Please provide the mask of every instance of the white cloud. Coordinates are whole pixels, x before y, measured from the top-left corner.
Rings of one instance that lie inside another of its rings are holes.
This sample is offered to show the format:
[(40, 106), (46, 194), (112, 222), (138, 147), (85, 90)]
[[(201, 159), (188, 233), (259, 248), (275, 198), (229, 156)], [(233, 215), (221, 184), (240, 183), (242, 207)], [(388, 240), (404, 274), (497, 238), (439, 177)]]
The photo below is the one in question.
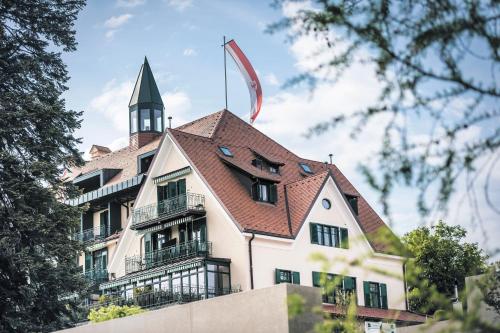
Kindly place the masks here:
[(186, 48), (185, 50), (184, 48), (183, 55), (188, 57), (191, 56), (196, 56), (197, 54), (196, 50), (192, 48)]
[(192, 6), (192, 0), (167, 0), (167, 5), (181, 12), (188, 8)]
[(165, 125), (168, 126), (168, 121), (167, 117), (172, 115), (172, 127), (176, 127), (188, 122), (189, 116), (189, 112), (191, 108), (191, 101), (189, 96), (185, 92), (181, 91), (174, 92), (167, 92), (162, 95), (162, 99), (165, 105)]
[(109, 30), (105, 33), (105, 37), (109, 39), (112, 39), (117, 31), (118, 30), (112, 29), (114, 30)]
[(146, 2), (146, 0), (117, 0), (116, 6), (121, 7), (132, 8), (137, 6), (144, 5)]
[(265, 76), (265, 80), (267, 83), (268, 84), (272, 86), (279, 86), (279, 84), (280, 84), (278, 79), (274, 73), (269, 73), (269, 74)]
[(107, 118), (111, 120), (114, 127), (121, 132), (128, 133), (128, 126), (129, 122), (128, 111), (128, 104), (133, 88), (133, 82), (129, 80), (119, 83), (114, 79), (107, 83), (102, 90), (101, 94), (93, 98), (90, 103), (90, 110), (101, 113)]
[(122, 14), (124, 15), (117, 16), (113, 16), (108, 19), (104, 22), (104, 26), (107, 28), (111, 29), (115, 29), (123, 25), (129, 21), (133, 16), (132, 14)]

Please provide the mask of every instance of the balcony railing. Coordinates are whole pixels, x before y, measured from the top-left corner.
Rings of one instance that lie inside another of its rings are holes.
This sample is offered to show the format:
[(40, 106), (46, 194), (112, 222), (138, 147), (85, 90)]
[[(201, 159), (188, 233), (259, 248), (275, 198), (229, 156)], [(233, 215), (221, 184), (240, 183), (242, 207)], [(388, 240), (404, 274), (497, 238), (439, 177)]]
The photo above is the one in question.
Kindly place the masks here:
[(125, 270), (126, 274), (162, 265), (167, 264), (186, 259), (196, 257), (206, 257), (212, 254), (212, 242), (203, 242), (196, 240), (168, 247), (163, 249), (147, 253), (143, 255), (138, 255), (127, 257), (125, 259)]
[(84, 273), (85, 278), (90, 282), (94, 284), (97, 284), (108, 281), (108, 274), (107, 269), (89, 269), (91, 270), (86, 270)]
[(191, 212), (205, 212), (205, 199), (204, 195), (192, 193), (187, 193), (139, 208), (133, 210), (132, 221), (132, 227), (136, 227), (142, 224), (144, 224), (150, 221), (156, 221), (159, 219), (164, 219), (173, 218)]
[(97, 227), (84, 230), (80, 232), (75, 233), (73, 237), (74, 237), (75, 240), (86, 243), (90, 242), (101, 241), (105, 239), (105, 238), (109, 236), (109, 229), (105, 226), (101, 226), (103, 227)]
[(174, 288), (166, 290), (161, 289), (147, 292), (135, 293), (133, 295), (125, 296), (122, 294), (107, 294), (100, 303), (88, 304), (81, 307), (80, 316), (80, 321), (86, 321), (90, 310), (111, 305), (136, 305), (142, 308), (158, 308), (174, 304), (181, 304), (230, 294), (240, 292), (242, 288), (206, 288), (201, 286), (197, 287), (178, 286)]

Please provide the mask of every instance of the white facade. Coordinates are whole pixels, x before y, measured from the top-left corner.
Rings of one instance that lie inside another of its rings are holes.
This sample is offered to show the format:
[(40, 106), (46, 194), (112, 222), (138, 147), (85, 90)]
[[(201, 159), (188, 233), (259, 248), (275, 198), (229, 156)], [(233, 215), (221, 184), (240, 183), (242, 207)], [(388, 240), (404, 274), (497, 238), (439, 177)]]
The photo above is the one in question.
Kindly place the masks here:
[[(355, 277), (357, 293), (358, 305), (364, 305), (363, 280), (387, 284), (388, 308), (405, 310), (405, 297), (403, 273), (403, 258), (374, 252), (367, 240), (333, 179), (329, 176), (308, 215), (300, 231), (295, 239), (288, 239), (256, 234), (252, 244), (253, 274), (254, 288), (262, 288), (274, 285), (275, 268), (299, 272), (302, 285), (312, 286), (312, 271), (325, 272), (325, 268), (310, 259), (311, 253), (321, 253), (332, 263), (326, 272)], [(152, 178), (189, 166), (193, 172), (178, 178), (186, 178), (186, 191), (204, 195), (207, 226), (207, 240), (213, 243), (212, 258), (231, 258), (231, 286), (239, 286), (244, 290), (250, 290), (250, 276), (249, 243), (251, 234), (241, 232), (236, 221), (232, 217), (209, 186), (167, 132), (162, 143), (148, 172), (148, 176), (137, 197), (134, 205), (135, 209), (157, 202), (157, 190)], [(144, 253), (143, 236), (137, 231), (130, 229), (132, 213), (129, 218), (107, 270), (118, 278), (125, 275), (125, 257)], [(349, 236), (349, 248), (345, 249), (311, 244), (309, 223), (317, 223), (347, 228)], [(321, 205), (324, 198), (329, 199), (333, 206), (327, 210)], [(350, 265), (349, 263), (358, 260), (361, 265)]]

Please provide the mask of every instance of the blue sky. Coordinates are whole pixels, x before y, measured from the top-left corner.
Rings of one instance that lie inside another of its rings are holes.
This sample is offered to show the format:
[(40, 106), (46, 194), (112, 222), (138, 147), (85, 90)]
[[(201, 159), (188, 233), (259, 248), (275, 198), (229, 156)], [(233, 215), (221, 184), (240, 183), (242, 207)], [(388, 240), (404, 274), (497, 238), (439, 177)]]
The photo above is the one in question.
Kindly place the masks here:
[[(306, 86), (283, 91), (280, 87), (287, 79), (309, 69), (318, 62), (310, 56), (317, 48), (317, 42), (311, 38), (302, 38), (293, 43), (286, 43), (284, 34), (271, 35), (264, 33), (265, 26), (288, 14), (294, 8), (276, 9), (270, 6), (271, 1), (165, 0), (122, 0), (102, 1), (90, 0), (76, 22), (78, 51), (63, 55), (71, 77), (68, 91), (65, 96), (69, 108), (85, 111), (81, 130), (76, 134), (84, 139), (80, 150), (87, 152), (93, 143), (116, 149), (128, 144), (128, 103), (136, 77), (145, 56), (147, 56), (165, 104), (167, 115), (172, 115), (174, 126), (220, 110), (224, 107), (224, 82), (222, 40), (223, 35), (236, 40), (255, 68), (262, 84), (264, 96), (263, 107), (255, 127), (303, 157), (326, 161), (329, 153), (333, 153), (335, 162), (380, 214), (381, 210), (376, 194), (365, 183), (357, 171), (357, 165), (373, 158), (378, 145), (384, 119), (368, 126), (363, 134), (355, 140), (350, 137), (348, 129), (341, 128), (310, 140), (301, 136), (309, 127), (337, 113), (350, 113), (375, 101), (379, 85), (368, 66), (353, 66), (337, 84), (321, 83), (312, 95)], [(485, 228), (482, 232), (470, 219), (472, 208), (462, 202), (463, 192), (453, 198), (448, 216), (438, 211), (430, 220), (421, 221), (415, 209), (416, 192), (410, 189), (397, 189), (392, 199), (394, 229), (399, 235), (421, 224), (445, 218), (448, 222), (462, 224), (470, 231), (470, 239), (491, 248), (500, 235), (497, 225), (498, 215), (481, 206)], [(231, 59), (227, 58), (229, 110), (247, 120), (250, 104), (247, 88)], [(481, 132), (481, 128), (472, 128), (461, 140), (467, 140)], [(492, 181), (496, 190), (500, 183), (500, 175), (495, 173)]]

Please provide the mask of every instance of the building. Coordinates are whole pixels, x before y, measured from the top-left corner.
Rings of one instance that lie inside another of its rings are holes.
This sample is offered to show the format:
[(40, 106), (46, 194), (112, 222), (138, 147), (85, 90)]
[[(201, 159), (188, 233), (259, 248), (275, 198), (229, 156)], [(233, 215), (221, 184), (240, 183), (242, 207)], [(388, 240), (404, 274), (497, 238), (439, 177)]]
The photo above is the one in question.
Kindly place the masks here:
[[(68, 177), (84, 191), (72, 204), (89, 204), (90, 208), (82, 217), (81, 231), (75, 236), (88, 243), (88, 251), (79, 258), (85, 274), (96, 281), (96, 291), (124, 300), (134, 299), (142, 306), (155, 306), (178, 301), (186, 302), (219, 296), (236, 291), (262, 288), (281, 283), (319, 286), (321, 276), (338, 280), (338, 288), (323, 295), (324, 310), (338, 316), (342, 312), (336, 301), (339, 291), (355, 294), (360, 317), (416, 322), (424, 319), (406, 311), (403, 257), (393, 254), (390, 248), (376, 236), (381, 234), (394, 239), (394, 235), (361, 195), (335, 165), (304, 159), (296, 155), (227, 110), (219, 111), (176, 128), (164, 128), (164, 107), (150, 68), (146, 59), (138, 77), (129, 105), (130, 141), (129, 146), (114, 152), (102, 146), (92, 146), (92, 159), (82, 168), (72, 170)], [(325, 273), (321, 264), (310, 260), (311, 253), (321, 253), (333, 263)]]

